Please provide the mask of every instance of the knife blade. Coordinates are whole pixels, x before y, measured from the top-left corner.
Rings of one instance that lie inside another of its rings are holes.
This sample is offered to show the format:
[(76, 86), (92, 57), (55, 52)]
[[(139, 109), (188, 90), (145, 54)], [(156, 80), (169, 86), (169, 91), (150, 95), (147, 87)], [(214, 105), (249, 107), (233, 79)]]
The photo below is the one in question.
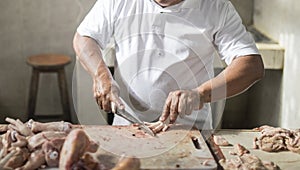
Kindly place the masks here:
[(129, 113), (124, 109), (119, 109), (117, 108), (115, 112), (115, 114), (116, 114), (135, 124), (135, 123), (139, 124), (139, 125), (144, 131), (152, 136), (156, 136), (155, 135), (151, 129), (145, 125), (143, 121), (142, 121), (138, 118), (135, 117)]

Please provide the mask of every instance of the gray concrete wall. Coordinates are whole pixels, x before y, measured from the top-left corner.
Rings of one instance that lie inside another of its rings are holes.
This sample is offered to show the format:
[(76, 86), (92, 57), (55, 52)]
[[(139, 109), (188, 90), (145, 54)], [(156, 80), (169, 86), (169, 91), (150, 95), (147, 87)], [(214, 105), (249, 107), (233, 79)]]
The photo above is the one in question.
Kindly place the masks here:
[(244, 25), (248, 26), (253, 24), (253, 14), (254, 4), (254, 0), (230, 0), (235, 7), (241, 17), (243, 21)]
[[(32, 55), (40, 53), (61, 53), (71, 56), (73, 61), (66, 69), (69, 87), (71, 87), (72, 74), (75, 61), (75, 57), (72, 46), (72, 39), (77, 26), (83, 17), (96, 0), (5, 0), (1, 0), (0, 3), (0, 68), (0, 122), (3, 123), (4, 117), (8, 116), (13, 117), (17, 117), (23, 120), (27, 118), (25, 114), (26, 109), (31, 71), (30, 67), (26, 63), (26, 57)], [(60, 100), (58, 96), (57, 80), (54, 75), (46, 74), (40, 78), (40, 84), (37, 107), (37, 112), (41, 114), (57, 114), (62, 113), (62, 109), (60, 105)], [(71, 100), (71, 89), (69, 91)]]
[[(273, 77), (277, 81), (270, 80), (269, 84), (276, 83), (282, 84), (282, 87), (273, 89), (268, 95), (262, 96), (262, 99), (268, 107), (264, 109), (256, 109), (256, 116), (264, 115), (268, 116), (263, 117), (265, 122), (274, 117), (279, 117), (278, 124), (280, 126), (292, 128), (299, 128), (300, 124), (300, 93), (299, 89), (300, 85), (300, 80), (299, 76), (300, 70), (300, 50), (299, 46), (300, 32), (300, 22), (299, 18), (300, 14), (300, 0), (255, 0), (254, 25), (264, 33), (276, 41), (285, 48), (285, 56), (283, 73), (273, 73), (272, 79)], [(268, 101), (274, 98), (279, 98), (273, 103), (269, 103)], [(277, 112), (273, 112), (272, 106), (277, 108)], [(273, 87), (265, 87), (265, 89), (270, 89)], [(278, 79), (281, 77), (282, 75), (282, 79)], [(277, 107), (281, 105), (283, 107)]]

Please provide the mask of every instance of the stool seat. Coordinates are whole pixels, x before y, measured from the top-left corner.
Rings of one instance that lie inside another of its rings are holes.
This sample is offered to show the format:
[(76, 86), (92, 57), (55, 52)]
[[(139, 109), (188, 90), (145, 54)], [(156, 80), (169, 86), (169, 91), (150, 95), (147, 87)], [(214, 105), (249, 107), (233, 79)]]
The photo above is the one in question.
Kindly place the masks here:
[(36, 68), (41, 69), (54, 69), (61, 68), (70, 63), (71, 62), (71, 58), (69, 56), (58, 54), (38, 54), (40, 55), (29, 56), (27, 59), (27, 64), (28, 64)]
[[(29, 92), (29, 96), (27, 108), (27, 114), (29, 119), (48, 118), (54, 118), (52, 117), (60, 118), (67, 121), (71, 121), (71, 115), (69, 98), (68, 94), (68, 90), (65, 72), (64, 68), (67, 64), (71, 63), (71, 59), (69, 56), (58, 54), (40, 54), (36, 55), (27, 57), (27, 64), (32, 67), (32, 72)], [(57, 75), (60, 94), (62, 107), (64, 113), (60, 115), (49, 115), (43, 116), (39, 115), (35, 115), (35, 109), (37, 101), (38, 86), (39, 82), (39, 78), (40, 74), (45, 72), (48, 73), (56, 73)]]

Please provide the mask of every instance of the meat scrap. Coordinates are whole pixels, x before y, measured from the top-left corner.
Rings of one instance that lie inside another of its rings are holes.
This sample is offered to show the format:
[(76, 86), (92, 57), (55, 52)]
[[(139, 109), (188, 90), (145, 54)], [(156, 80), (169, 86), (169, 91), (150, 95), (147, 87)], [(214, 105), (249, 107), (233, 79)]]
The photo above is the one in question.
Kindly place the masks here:
[(251, 154), (250, 153), (246, 148), (239, 144), (235, 144), (237, 145), (234, 145), (234, 149), (233, 153), (238, 156), (232, 159), (221, 159), (219, 162), (222, 167), (226, 170), (252, 170), (256, 169), (263, 170), (279, 170), (280, 168), (272, 162), (263, 161), (256, 156)]
[(245, 154), (250, 153), (250, 151), (243, 146), (239, 144), (235, 144), (234, 146), (234, 150), (230, 152), (230, 154), (235, 155), (241, 156)]
[(253, 148), (260, 149), (264, 151), (271, 152), (287, 151), (288, 150), (296, 153), (300, 153), (300, 129), (296, 130), (290, 130), (282, 128), (277, 127), (273, 127), (265, 125), (260, 127), (253, 129), (261, 132), (261, 136), (257, 138), (254, 139), (254, 144)]
[(219, 162), (222, 167), (226, 170), (252, 170), (256, 169), (263, 170), (279, 170), (280, 168), (272, 162), (268, 162), (260, 160), (258, 157), (250, 154), (245, 154), (240, 157), (238, 157), (234, 159), (230, 159), (224, 160), (226, 159), (221, 159)]
[(221, 146), (230, 146), (229, 142), (223, 137), (221, 136), (213, 136), (213, 139), (216, 145)]

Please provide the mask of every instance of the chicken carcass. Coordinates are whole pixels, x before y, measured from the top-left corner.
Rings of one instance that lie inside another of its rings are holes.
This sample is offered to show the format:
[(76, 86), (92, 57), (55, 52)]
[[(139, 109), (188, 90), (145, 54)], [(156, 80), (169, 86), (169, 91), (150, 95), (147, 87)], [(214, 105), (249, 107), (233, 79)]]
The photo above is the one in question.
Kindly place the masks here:
[(28, 141), (27, 141), (26, 137), (23, 136), (18, 134), (17, 132), (14, 136), (15, 140), (16, 141), (12, 143), (11, 146), (16, 147), (23, 147), (27, 146)]
[(48, 166), (49, 167), (58, 167), (59, 163), (60, 153), (62, 147), (65, 140), (65, 138), (58, 138), (48, 141), (46, 141), (42, 146), (42, 150), (44, 151), (45, 155), (45, 159)]
[(29, 127), (18, 119), (15, 120), (10, 118), (6, 118), (5, 120), (10, 123), (8, 126), (8, 128), (10, 128), (16, 131), (22, 135), (26, 137), (28, 136), (32, 136), (33, 134)]
[(64, 132), (48, 131), (44, 131), (46, 132), (43, 132), (36, 134), (32, 136), (28, 139), (28, 144), (27, 146), (30, 151), (32, 151), (42, 146), (43, 143), (49, 141), (53, 139), (60, 138), (64, 138), (68, 135)]
[(28, 170), (37, 169), (43, 165), (44, 163), (45, 165), (45, 155), (43, 151), (44, 150), (38, 149), (40, 150), (37, 150), (31, 153), (29, 157), (27, 162), (21, 167), (17, 168), (17, 170)]
[(88, 137), (84, 130), (80, 129), (76, 129), (72, 131), (71, 131), (66, 138), (64, 143), (60, 154), (59, 165), (59, 169), (66, 170), (68, 170), (72, 169), (73, 164), (76, 164), (84, 154), (86, 152), (93, 151), (97, 151), (95, 143), (91, 142)]
[(2, 146), (0, 158), (6, 156), (8, 153), (8, 149), (10, 148), (13, 141), (12, 136), (12, 132), (11, 130), (7, 130), (7, 131), (2, 138)]
[(12, 148), (10, 152), (14, 151), (15, 153), (6, 163), (4, 166), (4, 167), (9, 168), (15, 169), (23, 165), (28, 158), (30, 154), (27, 148), (22, 148), (16, 147), (18, 148)]
[(27, 123), (29, 127), (30, 127), (32, 132), (36, 133), (46, 131), (58, 131), (68, 133), (72, 130), (72, 125), (71, 123), (62, 121), (56, 122), (40, 123), (42, 122), (33, 121), (31, 118)]
[(7, 162), (9, 162), (10, 159), (15, 155), (17, 151), (15, 150), (12, 151), (8, 153), (8, 154), (3, 157), (1, 155), (0, 160), (0, 168), (1, 170), (4, 169), (10, 169), (12, 168), (8, 168), (4, 167)]

